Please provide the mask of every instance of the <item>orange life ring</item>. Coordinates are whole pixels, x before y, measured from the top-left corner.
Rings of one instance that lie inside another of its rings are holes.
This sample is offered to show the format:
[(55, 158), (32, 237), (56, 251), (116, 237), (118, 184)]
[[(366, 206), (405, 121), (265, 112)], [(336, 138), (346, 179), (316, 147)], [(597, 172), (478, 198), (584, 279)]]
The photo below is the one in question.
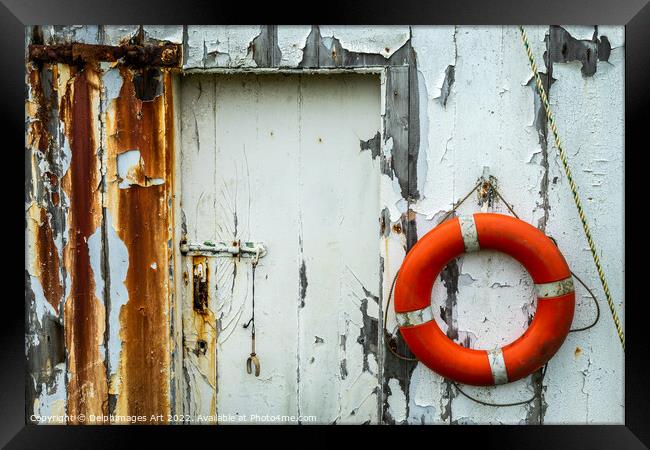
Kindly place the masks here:
[[(495, 213), (478, 213), (471, 216), (462, 216), (445, 221), (421, 238), (411, 249), (400, 268), (395, 287), (395, 311), (402, 336), (414, 355), (428, 367), (442, 376), (462, 383), (474, 385), (492, 385), (508, 383), (529, 375), (543, 366), (558, 350), (568, 334), (574, 314), (575, 294), (570, 270), (563, 256), (553, 241), (536, 228), (516, 218)], [(527, 269), (535, 284), (538, 298), (537, 307), (533, 320), (523, 335), (513, 342), (501, 348), (487, 351), (465, 348), (455, 343), (442, 332), (434, 319), (431, 304), (431, 294), (434, 281), (447, 263), (462, 253), (476, 251), (480, 249), (490, 249), (503, 252), (515, 258)]]

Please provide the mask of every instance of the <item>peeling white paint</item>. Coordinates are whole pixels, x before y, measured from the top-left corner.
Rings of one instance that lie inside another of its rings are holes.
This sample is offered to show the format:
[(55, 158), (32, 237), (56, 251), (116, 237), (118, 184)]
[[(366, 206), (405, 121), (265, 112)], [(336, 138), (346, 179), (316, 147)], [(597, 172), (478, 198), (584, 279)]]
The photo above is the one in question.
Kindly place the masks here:
[(94, 233), (87, 240), (91, 269), (93, 273), (93, 279), (95, 287), (95, 297), (103, 305), (102, 298), (103, 300), (104, 282), (101, 266), (102, 262), (102, 228), (98, 226)]
[(118, 68), (112, 68), (104, 71), (102, 75), (102, 82), (103, 88), (105, 92), (105, 96), (103, 99), (106, 105), (110, 104), (110, 101), (118, 98), (121, 89), (123, 84), (123, 80)]
[(119, 189), (127, 189), (133, 184), (137, 184), (137, 179), (133, 176), (133, 172), (140, 168), (143, 163), (139, 150), (130, 150), (117, 155), (117, 162), (118, 176), (121, 181), (119, 184)]
[[(40, 326), (44, 326), (44, 317), (49, 314), (52, 317), (57, 317), (58, 313), (47, 300), (44, 293), (40, 282), (37, 277), (30, 275), (30, 279), (31, 287), (35, 297), (34, 308), (37, 320), (39, 321)], [(34, 345), (38, 345), (37, 341)]]
[[(583, 77), (579, 69), (567, 64), (555, 64), (553, 74), (558, 81), (552, 86), (550, 100), (588, 220), (595, 241), (601, 254), (601, 262), (620, 317), (624, 324), (624, 236), (622, 231), (624, 222), (624, 152), (624, 49), (620, 40), (612, 50), (608, 63), (599, 63), (593, 77)], [(570, 267), (593, 289), (601, 303), (601, 319), (597, 326), (585, 332), (571, 334), (549, 366), (547, 423), (624, 423), (624, 357), (613, 323), (606, 306), (598, 278), (557, 152), (553, 147), (551, 153), (550, 178), (558, 181), (549, 185), (549, 195), (552, 206), (549, 221), (549, 234), (556, 238)], [(583, 287), (576, 283), (576, 309), (574, 327), (589, 324), (594, 315), (594, 308)], [(606, 175), (602, 177), (578, 169), (595, 166)], [(599, 34), (605, 34), (606, 29), (599, 28)], [(621, 39), (622, 27), (615, 39)]]
[(432, 377), (428, 368), (422, 364), (418, 363), (412, 374), (410, 386), (409, 405), (409, 422), (414, 423), (431, 424), (438, 423), (441, 419), (441, 415), (442, 411), (439, 410), (439, 397), (444, 394), (438, 390), (443, 386), (441, 378), (436, 375)]
[(124, 42), (125, 42), (137, 33), (139, 29), (139, 25), (104, 25), (103, 28), (104, 41), (102, 42), (106, 45), (119, 45)]
[[(95, 287), (95, 297), (103, 309), (107, 306), (104, 303), (104, 281), (102, 269), (102, 253), (103, 249), (102, 238), (102, 228), (100, 225), (91, 236), (87, 240), (90, 264), (93, 275), (93, 279)], [(105, 346), (103, 338), (99, 343), (99, 354), (103, 360), (105, 357)]]
[(89, 44), (97, 44), (99, 35), (99, 26), (95, 25), (48, 25), (42, 27), (43, 33), (43, 38), (46, 43), (68, 43), (73, 42)]
[(401, 48), (408, 40), (410, 36), (409, 26), (320, 26), (321, 35), (325, 38), (335, 38), (339, 40), (343, 48), (353, 52), (375, 54), (380, 54), (388, 59), (393, 53)]
[(407, 400), (398, 380), (393, 378), (389, 380), (388, 385), (390, 389), (390, 394), (387, 401), (389, 406), (388, 412), (396, 424), (403, 423), (407, 417)]
[(188, 36), (187, 43), (187, 53), (184, 67), (188, 68), (195, 67), (207, 68), (212, 67), (256, 67), (250, 48), (250, 44), (260, 34), (261, 26), (188, 26), (187, 30)]
[(606, 36), (611, 44), (612, 49), (623, 47), (625, 43), (625, 28), (621, 26), (603, 25), (598, 25), (598, 36)]
[(380, 188), (383, 202), (382, 206), (388, 209), (391, 222), (396, 222), (400, 220), (401, 215), (405, 210), (404, 205), (403, 207), (400, 187), (396, 178), (391, 178), (387, 175), (383, 174), (381, 176), (381, 183)]
[(147, 186), (164, 184), (165, 180), (157, 178), (149, 178), (145, 177), (143, 185), (140, 175), (145, 173), (144, 162), (139, 150), (130, 150), (117, 155), (117, 163), (118, 175), (120, 182), (118, 186), (121, 189), (128, 189), (131, 185)]
[(106, 234), (109, 259), (110, 291), (110, 303), (108, 329), (108, 364), (109, 376), (112, 376), (118, 372), (120, 354), (122, 345), (120, 334), (121, 325), (120, 318), (120, 314), (122, 307), (128, 302), (129, 298), (128, 291), (125, 284), (129, 265), (128, 249), (115, 230), (114, 225), (114, 220), (110, 211), (107, 211), (106, 222)]
[(65, 362), (57, 364), (53, 369), (52, 382), (49, 386), (42, 382), (39, 397), (34, 401), (33, 412), (37, 423), (42, 424), (65, 424), (65, 405), (66, 401), (65, 388), (65, 379), (66, 369)]
[(297, 67), (303, 58), (303, 53), (306, 43), (306, 41), (311, 31), (311, 26), (279, 26), (278, 29), (277, 43), (282, 55), (280, 63), (280, 67)]
[[(421, 142), (427, 142), (427, 151), (418, 155), (426, 159), (429, 169), (425, 174), (419, 175), (419, 182), (424, 184), (420, 189), (421, 198), (411, 206), (413, 210), (431, 220), (437, 212), (449, 209), (459, 194), (454, 196), (454, 183), (450, 183), (449, 178), (446, 174), (454, 169), (454, 159), (445, 157), (454, 155), (453, 125), (455, 118), (455, 105), (451, 100), (453, 93), (444, 108), (439, 101), (447, 67), (456, 65), (455, 26), (445, 27), (412, 27), (413, 36), (412, 44), (418, 59), (418, 71), (423, 75), (428, 95), (421, 98), (420, 111), (426, 110), (427, 123), (425, 128), (421, 126)], [(470, 190), (473, 180), (467, 180), (458, 190), (465, 189), (465, 184)], [(456, 86), (451, 85), (451, 92), (455, 92)], [(428, 130), (427, 134), (423, 134), (423, 129)]]
[(425, 96), (425, 100), (430, 100), (439, 98), (441, 94), (441, 90), (445, 79), (445, 72), (449, 66), (456, 66), (456, 51), (454, 43), (455, 26), (438, 26), (434, 27), (426, 26), (411, 26), (412, 34), (411, 44), (416, 53), (418, 62), (418, 70), (423, 74), (429, 95)]
[(156, 26), (144, 26), (143, 29), (146, 37), (152, 39), (171, 42), (172, 43), (183, 43), (183, 25), (158, 25)]

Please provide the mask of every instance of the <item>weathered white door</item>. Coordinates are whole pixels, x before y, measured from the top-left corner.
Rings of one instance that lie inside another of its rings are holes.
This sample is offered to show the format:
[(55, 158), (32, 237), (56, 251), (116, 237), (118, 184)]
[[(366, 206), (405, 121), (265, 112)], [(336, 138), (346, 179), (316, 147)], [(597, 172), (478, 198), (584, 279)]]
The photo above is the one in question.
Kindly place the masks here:
[[(376, 136), (381, 127), (379, 75), (342, 74), (324, 75), (204, 75), (185, 76), (181, 85), (181, 230), (188, 241), (263, 241), (268, 251), (258, 264), (255, 275), (255, 321), (261, 376), (247, 375), (245, 364), (251, 350), (251, 329), (242, 327), (252, 316), (252, 269), (250, 259), (184, 257), (185, 284), (183, 288), (183, 350), (184, 410), (195, 422), (212, 421), (204, 418), (218, 413), (220, 424), (238, 420), (280, 422), (278, 415), (300, 417), (300, 422), (377, 422), (381, 409), (378, 358), (380, 267), (379, 162), (359, 144)], [(194, 301), (197, 264), (201, 264), (199, 278), (208, 284), (207, 311), (197, 311)]]

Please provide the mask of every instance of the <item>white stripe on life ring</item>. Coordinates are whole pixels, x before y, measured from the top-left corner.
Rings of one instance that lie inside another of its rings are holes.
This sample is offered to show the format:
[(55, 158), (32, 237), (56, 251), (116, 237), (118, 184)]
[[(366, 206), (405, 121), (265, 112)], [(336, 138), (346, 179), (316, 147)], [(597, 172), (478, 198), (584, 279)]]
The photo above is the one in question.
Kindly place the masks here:
[(504, 358), (503, 353), (501, 349), (496, 349), (487, 351), (488, 358), (493, 378), (494, 384), (497, 385), (508, 383), (508, 377)]
[(535, 284), (535, 288), (538, 298), (549, 298), (561, 296), (569, 293), (574, 292), (574, 286), (572, 277), (571, 276), (565, 279), (553, 282), (540, 284)]
[(476, 226), (473, 214), (468, 216), (459, 216), (459, 220), (461, 231), (462, 236), (464, 244), (465, 252), (475, 252), (480, 250), (480, 248)]
[(396, 318), (399, 326), (413, 326), (418, 325), (434, 320), (433, 312), (431, 306), (427, 307), (419, 310), (402, 313), (396, 313)]

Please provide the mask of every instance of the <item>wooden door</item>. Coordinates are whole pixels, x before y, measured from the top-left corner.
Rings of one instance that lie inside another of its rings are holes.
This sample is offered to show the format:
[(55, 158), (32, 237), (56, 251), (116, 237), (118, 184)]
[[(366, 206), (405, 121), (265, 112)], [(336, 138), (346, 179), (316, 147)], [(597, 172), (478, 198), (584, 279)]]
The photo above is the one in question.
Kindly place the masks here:
[[(380, 129), (380, 80), (378, 75), (342, 74), (328, 75), (203, 75), (185, 76), (181, 89), (181, 229), (188, 241), (263, 242), (268, 251), (255, 270), (255, 324), (261, 371), (259, 378), (246, 373), (245, 362), (251, 350), (251, 329), (243, 327), (252, 315), (252, 265), (248, 258), (186, 256), (182, 261), (187, 282), (183, 289), (183, 347), (184, 411), (197, 423), (218, 413), (219, 423), (248, 422), (377, 423), (381, 409), (380, 358), (378, 354), (380, 277), (379, 158), (360, 144), (375, 137)], [(209, 312), (197, 312), (193, 300), (195, 282), (207, 283)]]

